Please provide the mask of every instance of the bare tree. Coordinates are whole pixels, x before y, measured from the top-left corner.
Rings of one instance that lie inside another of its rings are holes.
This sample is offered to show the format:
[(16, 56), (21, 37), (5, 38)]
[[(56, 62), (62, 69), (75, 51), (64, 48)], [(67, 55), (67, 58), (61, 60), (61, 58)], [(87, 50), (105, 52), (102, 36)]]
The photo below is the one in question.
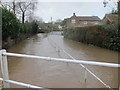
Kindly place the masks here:
[(15, 0), (13, 0), (12, 4), (13, 6), (13, 8), (12, 8), (15, 15), (16, 3), (15, 5)]
[(23, 24), (25, 21), (25, 16), (29, 16), (28, 17), (31, 15), (32, 17), (34, 15), (34, 11), (36, 7), (37, 3), (38, 2), (33, 2), (29, 0), (29, 2), (27, 1), (21, 2), (16, 0), (12, 0), (12, 2), (6, 2), (2, 1), (4, 2), (0, 1), (0, 5), (4, 8), (6, 8), (12, 11), (13, 11), (14, 15), (15, 13), (18, 18), (21, 17), (22, 19), (21, 18)]
[(35, 9), (36, 2), (19, 2), (18, 5), (20, 10), (22, 14), (22, 23), (26, 22), (25, 21), (25, 17), (26, 13), (30, 15), (26, 15), (29, 16), (30, 16), (31, 13), (33, 15), (35, 13), (33, 13)]
[(0, 5), (4, 8), (6, 8), (13, 11), (14, 15), (16, 10), (15, 11), (16, 8), (16, 4), (15, 0), (10, 1), (12, 2), (4, 2), (0, 1)]
[(25, 19), (25, 13), (30, 5), (31, 5), (31, 2), (19, 2), (18, 4), (21, 12), (22, 14), (22, 23), (24, 23)]
[[(120, 30), (120, 1), (118, 1), (118, 17), (119, 15), (118, 20), (118, 30)], [(120, 36), (120, 33), (119, 34)]]

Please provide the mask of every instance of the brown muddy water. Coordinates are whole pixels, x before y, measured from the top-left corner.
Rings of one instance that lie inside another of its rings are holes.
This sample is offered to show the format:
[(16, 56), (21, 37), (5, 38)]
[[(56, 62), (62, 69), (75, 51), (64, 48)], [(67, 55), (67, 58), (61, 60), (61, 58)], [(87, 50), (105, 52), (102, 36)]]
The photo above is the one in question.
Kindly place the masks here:
[[(19, 81), (35, 85), (47, 88), (107, 88), (93, 76), (88, 72), (87, 71), (86, 77), (87, 77), (85, 82), (85, 69), (78, 64), (74, 64), (61, 62), (51, 61), (39, 60), (23, 58), (9, 57), (8, 56), (9, 62), (9, 69), (10, 79), (13, 80)], [(65, 37), (61, 36), (60, 32), (51, 32), (53, 33), (45, 34), (38, 34), (21, 42), (10, 49), (7, 51), (10, 52), (17, 53), (34, 55), (45, 56), (63, 58), (71, 58), (63, 52), (63, 51), (59, 49), (59, 47), (63, 49), (76, 59), (104, 62), (114, 63), (118, 63), (118, 53), (113, 51), (93, 46), (84, 44), (78, 42), (65, 39), (63, 38)], [(117, 88), (118, 86), (118, 69), (116, 68), (88, 65), (84, 65), (95, 74), (108, 85), (113, 88)], [(12, 85), (12, 87), (20, 87), (22, 86), (18, 86)]]

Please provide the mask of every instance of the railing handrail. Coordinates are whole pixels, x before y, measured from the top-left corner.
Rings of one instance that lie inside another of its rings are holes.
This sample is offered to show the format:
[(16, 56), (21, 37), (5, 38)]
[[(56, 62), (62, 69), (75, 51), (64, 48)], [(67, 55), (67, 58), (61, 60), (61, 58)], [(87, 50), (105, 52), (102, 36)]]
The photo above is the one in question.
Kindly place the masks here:
[[(13, 84), (22, 86), (30, 88), (42, 88), (44, 87), (34, 86), (36, 85), (27, 84), (25, 83), (12, 80), (5, 80), (5, 82)], [(3, 78), (0, 78), (0, 81), (3, 81)]]
[(78, 59), (74, 60), (70, 59), (56, 58), (48, 57), (38, 56), (32, 55), (20, 54), (14, 53), (10, 53), (4, 52), (6, 53), (2, 53), (3, 55), (10, 56), (20, 57), (31, 58), (43, 60), (46, 60), (53, 61), (51, 60), (56, 61), (60, 61), (69, 63), (73, 63), (84, 64), (94, 65), (101, 66), (109, 67), (113, 67), (117, 68), (120, 67), (120, 64), (111, 63), (99, 62), (91, 61), (77, 60)]

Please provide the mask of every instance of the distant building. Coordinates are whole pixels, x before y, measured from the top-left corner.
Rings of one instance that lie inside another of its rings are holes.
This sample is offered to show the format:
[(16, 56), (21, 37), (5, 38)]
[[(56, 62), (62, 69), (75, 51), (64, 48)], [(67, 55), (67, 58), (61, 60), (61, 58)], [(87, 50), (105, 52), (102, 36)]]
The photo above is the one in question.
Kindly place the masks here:
[(103, 19), (101, 23), (104, 24), (118, 24), (118, 15), (116, 14), (106, 14)]
[(58, 25), (58, 29), (62, 29), (62, 26), (60, 25)]
[(69, 18), (67, 18), (66, 25), (67, 28), (74, 27), (86, 26), (91, 25), (99, 24), (101, 20), (98, 16), (76, 16), (74, 12), (73, 14), (74, 15)]

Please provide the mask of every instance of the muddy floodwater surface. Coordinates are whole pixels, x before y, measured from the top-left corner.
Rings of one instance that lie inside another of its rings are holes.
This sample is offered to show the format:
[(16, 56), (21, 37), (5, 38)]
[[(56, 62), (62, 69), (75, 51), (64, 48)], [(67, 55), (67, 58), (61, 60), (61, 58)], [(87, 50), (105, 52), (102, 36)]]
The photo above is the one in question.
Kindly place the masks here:
[[(50, 61), (34, 59), (22, 58), (12, 57), (8, 57), (9, 65), (9, 69), (10, 79), (39, 86), (47, 88), (106, 88), (106, 86), (98, 80), (92, 75), (88, 72), (82, 67), (78, 64), (60, 62), (56, 61)], [(25, 40), (20, 42), (19, 44), (15, 45), (10, 49), (9, 48), (8, 52), (24, 54), (52, 57), (59, 58), (63, 58), (72, 59), (68, 56), (70, 55), (76, 59), (90, 61), (104, 62), (113, 63), (118, 63), (118, 53), (110, 50), (101, 48), (99, 47), (88, 45), (78, 42), (70, 40), (65, 39), (61, 34), (61, 32), (52, 32), (48, 34), (38, 34)], [(118, 86), (118, 69), (116, 68), (99, 66), (89, 65), (83, 65), (86, 67), (102, 80), (106, 85), (108, 85), (113, 88), (117, 88)], [(20, 87), (22, 86), (10, 85), (13, 87)], [(69, 55), (68, 55), (64, 52), (67, 52)]]

